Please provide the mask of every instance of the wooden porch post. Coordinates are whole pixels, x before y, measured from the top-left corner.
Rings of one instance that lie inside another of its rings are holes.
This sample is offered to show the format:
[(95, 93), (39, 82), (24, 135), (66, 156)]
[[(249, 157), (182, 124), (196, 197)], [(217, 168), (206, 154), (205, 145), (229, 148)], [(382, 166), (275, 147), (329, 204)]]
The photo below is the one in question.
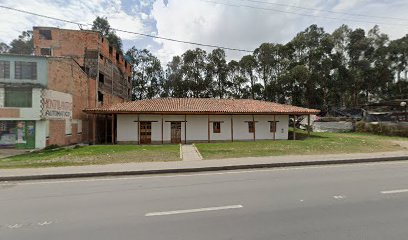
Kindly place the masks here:
[(112, 131), (111, 129), (112, 133), (111, 139), (112, 141), (112, 145), (116, 144), (115, 143), (115, 134), (116, 136), (115, 131), (115, 114), (112, 114), (112, 120), (111, 125)]
[(108, 126), (108, 115), (105, 115), (105, 144), (109, 143), (108, 142), (108, 132), (107, 134)]
[(92, 128), (92, 133), (93, 131), (92, 137), (92, 141), (95, 146), (96, 142), (96, 123), (97, 115), (95, 114), (93, 115)]
[(185, 142), (184, 140), (185, 144), (187, 144), (187, 134), (186, 130), (187, 128), (186, 127), (187, 123), (186, 119), (186, 115), (184, 115), (184, 133), (185, 137), (184, 135), (185, 139)]
[(253, 129), (254, 127), (253, 131), (254, 129), (253, 134), (253, 141), (256, 141), (256, 126), (255, 122), (254, 115), (252, 115)]
[(296, 115), (292, 115), (294, 116), (293, 129), (293, 140), (296, 140), (296, 120), (297, 116)]
[(163, 115), (162, 113), (161, 118), (161, 144), (164, 144), (163, 134), (164, 130)]
[(273, 133), (273, 140), (276, 140), (276, 132), (277, 128), (276, 119), (276, 115), (274, 115), (273, 118), (275, 129), (275, 131)]
[(140, 145), (141, 144), (140, 141), (140, 116), (138, 113), (137, 123), (138, 121), (138, 144)]
[(208, 143), (210, 143), (210, 115), (207, 115), (208, 119), (208, 127), (207, 125), (208, 131)]
[(310, 115), (309, 113), (307, 119), (308, 117), (307, 121), (308, 121), (307, 127), (308, 137), (310, 137), (310, 122), (311, 118), (310, 120)]
[(231, 115), (231, 142), (234, 142), (233, 131), (233, 115)]

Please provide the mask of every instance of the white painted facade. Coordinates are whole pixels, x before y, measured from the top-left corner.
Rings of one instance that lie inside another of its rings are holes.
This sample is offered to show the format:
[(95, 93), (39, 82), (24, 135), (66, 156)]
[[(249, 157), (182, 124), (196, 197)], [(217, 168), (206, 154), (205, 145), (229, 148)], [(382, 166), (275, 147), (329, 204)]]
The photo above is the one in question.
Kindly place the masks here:
[[(117, 134), (116, 139), (118, 143), (137, 143), (139, 139), (138, 121), (151, 121), (151, 139), (152, 143), (161, 143), (162, 139), (162, 117), (163, 119), (163, 142), (167, 143), (171, 141), (171, 121), (187, 121), (181, 123), (181, 139), (183, 143), (185, 139), (189, 142), (208, 142), (208, 116), (210, 120), (210, 141), (231, 141), (233, 136), (233, 141), (250, 141), (254, 140), (254, 134), (249, 131), (248, 122), (253, 122), (252, 115), (175, 115), (170, 115), (124, 114), (117, 114)], [(270, 132), (270, 121), (277, 121), (277, 125), (275, 135), (275, 139), (284, 140), (288, 139), (288, 129), (289, 115), (275, 115), (275, 120), (273, 115), (254, 115), (255, 125), (255, 140), (261, 140), (274, 139), (274, 133)], [(213, 122), (221, 122), (221, 133), (214, 133), (213, 128)], [(231, 130), (231, 116), (232, 116), (233, 128)], [(230, 133), (233, 129), (233, 135)], [(188, 136), (185, 137), (186, 131)]]

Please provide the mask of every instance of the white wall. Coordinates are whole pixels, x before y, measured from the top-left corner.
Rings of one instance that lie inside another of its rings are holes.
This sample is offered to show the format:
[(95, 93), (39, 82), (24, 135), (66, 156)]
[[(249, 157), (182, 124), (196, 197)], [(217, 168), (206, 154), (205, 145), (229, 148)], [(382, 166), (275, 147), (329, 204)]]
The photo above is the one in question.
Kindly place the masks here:
[[(0, 121), (1, 119), (8, 120), (40, 120), (41, 118), (41, 101), (42, 89), (38, 88), (33, 88), (32, 91), (32, 107), (30, 108), (18, 108), (10, 107), (10, 109), (18, 109), (20, 113), (20, 117), (18, 118), (2, 117), (0, 115)], [(0, 107), (4, 108), (4, 101), (5, 101), (4, 96), (4, 88), (0, 88)]]
[(48, 128), (47, 124), (45, 120), (41, 120), (43, 121), (36, 121), (35, 130), (35, 148), (40, 149), (45, 148), (46, 146), (46, 142), (47, 128)]
[[(138, 142), (138, 114), (131, 115), (119, 114), (117, 117), (117, 142)], [(187, 141), (191, 142), (198, 141), (208, 141), (208, 115), (186, 115), (187, 123)], [(213, 141), (231, 141), (231, 115), (210, 115), (210, 139)], [(252, 115), (233, 115), (233, 126), (234, 140), (253, 140), (253, 133), (249, 133), (248, 125), (248, 121), (252, 121)], [(273, 115), (255, 115), (256, 127), (256, 140), (267, 139), (273, 139), (273, 133), (270, 132), (270, 121), (274, 120)], [(152, 121), (152, 142), (161, 142), (161, 127), (162, 115), (149, 115), (143, 114), (139, 116), (139, 121)], [(276, 115), (275, 120), (278, 121), (277, 126), (277, 130), (275, 134), (275, 139), (288, 139), (288, 123), (289, 119), (288, 115)], [(170, 121), (177, 121), (184, 121), (184, 115), (163, 115), (163, 140), (168, 143), (171, 139), (171, 125)], [(221, 121), (221, 133), (213, 133), (213, 121)], [(181, 138), (184, 143), (185, 126), (183, 122), (181, 128), (182, 133)]]

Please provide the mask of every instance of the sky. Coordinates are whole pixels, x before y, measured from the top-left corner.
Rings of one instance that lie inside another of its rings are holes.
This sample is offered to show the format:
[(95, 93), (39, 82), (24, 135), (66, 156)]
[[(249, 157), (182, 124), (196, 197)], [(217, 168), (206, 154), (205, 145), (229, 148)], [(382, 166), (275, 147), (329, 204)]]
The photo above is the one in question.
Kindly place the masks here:
[[(187, 41), (248, 50), (254, 50), (263, 42), (285, 43), (291, 40), (298, 32), (302, 31), (312, 24), (316, 24), (330, 33), (343, 24), (347, 24), (351, 28), (362, 28), (368, 31), (376, 24), (380, 26), (381, 31), (389, 35), (390, 39), (400, 38), (408, 34), (408, 0), (309, 0), (305, 1), (297, 0), (83, 0), (0, 0), (0, 5), (81, 23), (83, 29), (90, 28), (84, 24), (91, 23), (98, 16), (106, 17), (113, 28), (134, 32), (170, 38)], [(74, 29), (79, 29), (78, 25), (66, 23), (25, 14), (0, 8), (0, 42), (8, 43), (19, 35), (22, 31), (30, 29), (34, 26), (49, 26)], [(197, 47), (193, 45), (178, 43), (121, 32), (116, 32), (123, 40), (125, 51), (132, 46), (141, 49), (147, 48), (160, 59), (164, 66), (173, 56), (183, 54), (186, 50)], [(227, 59), (238, 59), (247, 53), (227, 50)], [(209, 52), (213, 48), (201, 47)]]

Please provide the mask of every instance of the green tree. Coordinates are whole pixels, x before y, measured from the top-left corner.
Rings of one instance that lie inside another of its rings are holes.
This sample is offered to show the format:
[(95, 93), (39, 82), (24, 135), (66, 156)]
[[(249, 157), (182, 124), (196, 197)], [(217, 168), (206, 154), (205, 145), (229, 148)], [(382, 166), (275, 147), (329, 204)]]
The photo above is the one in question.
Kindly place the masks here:
[(0, 53), (6, 53), (10, 50), (10, 46), (9, 46), (5, 43), (4, 42), (0, 42)]
[(239, 62), (242, 73), (242, 76), (248, 79), (248, 81), (250, 84), (250, 96), (253, 100), (254, 99), (256, 98), (255, 91), (256, 90), (255, 88), (256, 80), (255, 71), (257, 67), (257, 62), (253, 55), (246, 55), (241, 58), (240, 62)]
[(19, 35), (17, 39), (12, 40), (12, 41), (10, 44), (10, 48), (8, 51), (9, 53), (18, 54), (32, 54), (34, 50), (32, 36), (32, 31), (23, 31), (21, 35)]
[(147, 98), (149, 99), (157, 97), (161, 94), (161, 87), (163, 83), (163, 72), (160, 61), (150, 52), (147, 49), (139, 50), (134, 47), (128, 50), (126, 54), (130, 60), (133, 67), (133, 87), (134, 99), (141, 100)]
[(217, 87), (214, 95), (219, 97), (220, 98), (224, 98), (224, 97), (227, 93), (227, 89), (229, 84), (230, 85), (227, 81), (228, 68), (225, 57), (225, 51), (221, 49), (217, 48), (219, 49), (214, 49), (208, 56), (208, 61), (209, 59), (208, 65), (209, 69), (216, 80), (215, 80)]
[(100, 32), (102, 36), (107, 38), (110, 44), (120, 52), (122, 53), (122, 48), (123, 44), (121, 39), (111, 27), (106, 17), (100, 17), (98, 16), (93, 22), (92, 30)]

